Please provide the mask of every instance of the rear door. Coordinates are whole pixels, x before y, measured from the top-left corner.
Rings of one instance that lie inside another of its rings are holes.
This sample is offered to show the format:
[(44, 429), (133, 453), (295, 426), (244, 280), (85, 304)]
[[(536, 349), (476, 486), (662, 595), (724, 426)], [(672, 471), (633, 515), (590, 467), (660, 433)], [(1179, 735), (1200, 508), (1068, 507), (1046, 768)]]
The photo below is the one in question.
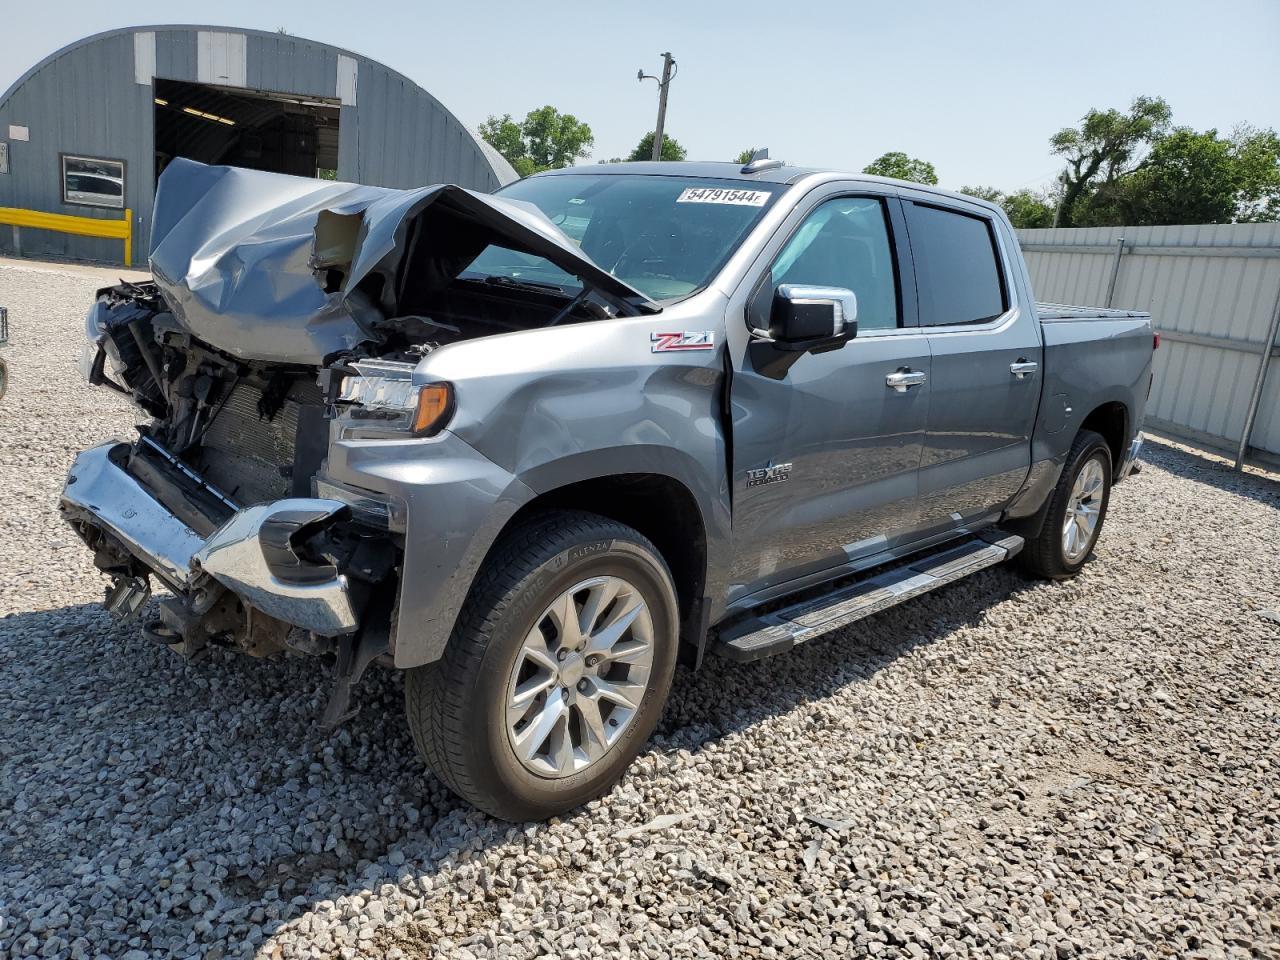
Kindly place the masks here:
[(1001, 510), (1020, 487), (1030, 468), (1030, 443), (1041, 391), (1043, 355), (1039, 324), (1033, 311), (1019, 309), (1008, 255), (1003, 224), (981, 206), (942, 201), (921, 192), (903, 202), (916, 274), (921, 330), (927, 334), (932, 358), (930, 407), (920, 473), (920, 507), (923, 532), (929, 535), (985, 519)]
[[(729, 322), (735, 344), (731, 396), (733, 460), (734, 561), (729, 601), (771, 590), (912, 540), (917, 527), (917, 476), (928, 406), (928, 341), (915, 327), (915, 301), (900, 205), (891, 193), (843, 192), (834, 188), (800, 205), (761, 256), (763, 265), (742, 285), (750, 291), (743, 306), (730, 307)], [(745, 308), (751, 326), (767, 326), (767, 308), (781, 282), (846, 287), (857, 295), (858, 335), (838, 350), (800, 356), (780, 379), (761, 373), (746, 346)], [(894, 389), (885, 378), (905, 369), (923, 377), (922, 383)]]

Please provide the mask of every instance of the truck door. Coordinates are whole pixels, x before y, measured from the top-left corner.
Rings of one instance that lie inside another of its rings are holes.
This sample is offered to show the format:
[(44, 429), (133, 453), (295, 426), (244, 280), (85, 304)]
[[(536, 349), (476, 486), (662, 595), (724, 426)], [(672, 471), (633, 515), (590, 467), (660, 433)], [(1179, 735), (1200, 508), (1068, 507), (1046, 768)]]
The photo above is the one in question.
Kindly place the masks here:
[(735, 343), (731, 395), (734, 558), (729, 590), (730, 603), (880, 552), (912, 538), (918, 525), (917, 478), (930, 393), (928, 339), (916, 330), (914, 301), (900, 205), (893, 195), (829, 195), (796, 209), (761, 258), (769, 267), (745, 280), (747, 325), (740, 310), (730, 309), (731, 341), (748, 327), (765, 328), (775, 288), (782, 283), (845, 287), (857, 297), (857, 336), (836, 350), (800, 356), (779, 378), (760, 371), (746, 343)]
[(903, 200), (915, 267), (921, 327), (928, 335), (932, 358), (930, 409), (920, 475), (920, 512), (926, 535), (981, 520), (1000, 510), (1018, 490), (1030, 468), (1030, 446), (1042, 381), (1042, 346), (1038, 321), (1032, 310), (1019, 305), (1008, 257), (1001, 246), (1002, 225), (980, 207), (937, 205), (929, 200)]

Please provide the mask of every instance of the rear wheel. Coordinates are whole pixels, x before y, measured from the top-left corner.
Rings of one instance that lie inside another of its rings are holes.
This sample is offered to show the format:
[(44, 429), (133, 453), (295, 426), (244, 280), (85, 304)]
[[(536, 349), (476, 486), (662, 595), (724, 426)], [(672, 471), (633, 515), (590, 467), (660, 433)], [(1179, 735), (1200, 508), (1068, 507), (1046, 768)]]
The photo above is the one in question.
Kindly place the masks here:
[(410, 671), (405, 681), (408, 722), (420, 752), (437, 775), (460, 796), (487, 812), (511, 821), (544, 818), (579, 806), (611, 786), (640, 751), (660, 717), (674, 671), (678, 630), (676, 595), (670, 574), (657, 549), (634, 529), (596, 515), (564, 511), (544, 515), (504, 537), (478, 577), (442, 660)]
[(1067, 462), (1052, 494), (1044, 524), (1038, 536), (1028, 542), (1019, 556), (1022, 567), (1034, 575), (1052, 579), (1066, 579), (1078, 573), (1090, 555), (1100, 534), (1108, 508), (1113, 472), (1110, 448), (1100, 435), (1091, 431), (1080, 431), (1068, 455)]

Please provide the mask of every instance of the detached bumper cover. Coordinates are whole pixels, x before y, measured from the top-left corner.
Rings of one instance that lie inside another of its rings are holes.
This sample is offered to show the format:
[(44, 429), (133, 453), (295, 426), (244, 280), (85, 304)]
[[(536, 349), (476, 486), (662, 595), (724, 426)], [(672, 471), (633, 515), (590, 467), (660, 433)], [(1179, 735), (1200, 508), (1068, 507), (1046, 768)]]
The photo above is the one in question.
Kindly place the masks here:
[(345, 577), (332, 568), (306, 563), (291, 552), (290, 541), (301, 532), (346, 514), (346, 505), (336, 501), (294, 498), (244, 509), (208, 538), (192, 559), (193, 566), (204, 570), (255, 608), (268, 615), (327, 637), (353, 632), (358, 625)]
[(61, 508), (68, 518), (88, 521), (108, 533), (133, 556), (153, 571), (172, 588), (182, 590), (188, 583), (190, 559), (203, 544), (203, 539), (174, 516), (121, 466), (129, 445), (113, 442), (84, 451), (73, 461), (61, 499)]
[(333, 568), (301, 559), (291, 550), (295, 537), (348, 514), (346, 505), (337, 501), (305, 498), (288, 499), (243, 509), (206, 539), (200, 537), (162, 504), (122, 467), (129, 445), (112, 442), (80, 453), (71, 467), (60, 503), (65, 516), (97, 526), (175, 590), (184, 593), (199, 572), (207, 573), (262, 613), (322, 635), (333, 636), (353, 632), (358, 625), (346, 577)]

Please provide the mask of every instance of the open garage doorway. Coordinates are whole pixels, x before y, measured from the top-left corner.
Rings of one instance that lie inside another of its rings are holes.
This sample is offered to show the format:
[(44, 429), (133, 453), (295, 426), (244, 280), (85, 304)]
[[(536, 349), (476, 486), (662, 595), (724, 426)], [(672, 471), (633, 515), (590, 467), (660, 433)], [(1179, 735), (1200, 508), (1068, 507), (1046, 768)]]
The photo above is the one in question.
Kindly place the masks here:
[(308, 177), (335, 178), (338, 164), (339, 103), (335, 100), (244, 90), (158, 78), (154, 80), (155, 108), (155, 177), (176, 155), (211, 164), (225, 164)]

